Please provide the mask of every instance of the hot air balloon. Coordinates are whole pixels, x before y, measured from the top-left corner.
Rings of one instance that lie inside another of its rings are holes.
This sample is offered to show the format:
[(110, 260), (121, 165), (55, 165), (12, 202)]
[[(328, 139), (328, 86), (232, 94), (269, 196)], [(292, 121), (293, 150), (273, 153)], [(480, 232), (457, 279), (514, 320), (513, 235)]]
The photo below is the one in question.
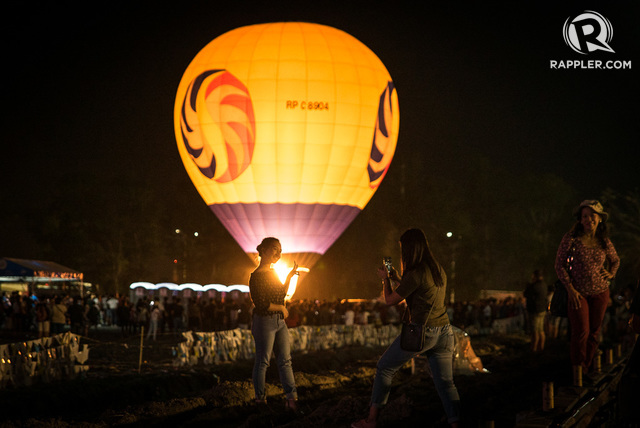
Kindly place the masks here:
[(284, 22), (246, 26), (227, 32), (207, 44), (189, 64), (178, 87), (174, 113), (174, 123), (178, 149), (187, 172), (200, 195), (245, 252), (252, 256), (256, 253), (256, 247), (264, 237), (274, 236), (280, 239), (286, 260), (297, 260), (300, 265), (310, 267), (332, 245), (369, 201), (385, 176), (394, 154), (399, 130), (398, 94), (388, 72), (378, 57), (360, 41), (343, 31), (324, 25), (296, 22)]

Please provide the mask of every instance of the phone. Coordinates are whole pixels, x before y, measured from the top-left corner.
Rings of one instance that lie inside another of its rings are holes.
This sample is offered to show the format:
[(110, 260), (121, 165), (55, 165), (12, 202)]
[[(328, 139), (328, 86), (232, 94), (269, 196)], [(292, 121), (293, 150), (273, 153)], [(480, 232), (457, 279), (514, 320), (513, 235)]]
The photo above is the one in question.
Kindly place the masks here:
[(392, 261), (391, 257), (384, 257), (383, 260), (383, 262), (386, 268), (388, 275), (391, 275), (392, 269), (393, 268)]

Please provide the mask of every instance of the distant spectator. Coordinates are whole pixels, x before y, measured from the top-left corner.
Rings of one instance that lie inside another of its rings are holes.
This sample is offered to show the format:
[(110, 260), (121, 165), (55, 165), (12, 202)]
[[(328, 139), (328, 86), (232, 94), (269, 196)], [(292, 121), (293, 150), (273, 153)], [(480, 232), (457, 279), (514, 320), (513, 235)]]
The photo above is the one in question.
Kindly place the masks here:
[(181, 334), (184, 330), (184, 322), (183, 318), (184, 314), (184, 308), (181, 302), (180, 298), (176, 297), (174, 301), (173, 310), (173, 322), (174, 330), (176, 334)]
[(106, 304), (107, 308), (106, 309), (107, 320), (106, 321), (107, 325), (111, 326), (112, 325), (118, 325), (118, 319), (117, 317), (118, 313), (117, 308), (118, 310), (118, 299), (112, 295), (107, 299)]
[(355, 312), (353, 308), (353, 304), (349, 303), (347, 303), (347, 308), (344, 315), (344, 324), (348, 326), (350, 326), (354, 325), (355, 321)]
[(294, 328), (300, 325), (300, 315), (298, 310), (296, 306), (292, 305), (293, 306), (289, 306), (289, 317), (285, 319), (285, 322), (288, 328)]
[(144, 328), (148, 330), (148, 326), (150, 317), (150, 309), (147, 303), (146, 298), (143, 304), (136, 306), (137, 318), (137, 323), (140, 328)]
[(368, 324), (370, 312), (368, 310), (365, 306), (361, 304), (359, 310), (356, 314), (356, 323), (360, 325), (366, 325)]
[(395, 325), (399, 325), (401, 321), (400, 318), (400, 312), (398, 308), (398, 305), (387, 306), (387, 310), (386, 323), (389, 324)]
[(14, 291), (10, 297), (11, 315), (11, 324), (14, 331), (19, 332), (24, 331), (24, 306), (21, 297), (18, 292)]
[[(251, 329), (252, 305), (250, 300), (248, 297), (244, 297), (242, 302), (240, 306), (238, 317), (238, 327), (241, 329)], [(300, 325), (301, 319), (298, 311), (298, 325)]]
[(158, 326), (159, 322), (161, 318), (161, 312), (159, 306), (152, 303), (150, 316), (149, 329), (147, 335), (148, 340), (151, 336), (155, 342), (156, 341)]
[(96, 330), (98, 326), (100, 321), (100, 310), (98, 306), (98, 303), (90, 299), (87, 302), (88, 309), (87, 312), (87, 325), (86, 330), (88, 331), (92, 327)]
[(131, 303), (128, 307), (129, 309), (129, 333), (136, 333), (139, 326), (139, 319), (137, 307), (135, 304)]
[(6, 323), (7, 315), (8, 303), (8, 299), (5, 292), (3, 292), (1, 297), (0, 298), (0, 329), (4, 328)]
[(238, 314), (239, 306), (235, 300), (236, 299), (229, 299), (228, 303), (226, 305), (226, 311), (227, 315), (228, 323), (227, 329), (231, 330), (237, 328), (238, 320)]
[(547, 296), (548, 286), (544, 280), (543, 276), (539, 270), (535, 270), (532, 275), (531, 282), (527, 284), (524, 293), (529, 322), (529, 328), (531, 335), (531, 348), (533, 352), (544, 351), (546, 337), (544, 329), (544, 323), (548, 306)]
[(202, 327), (203, 331), (210, 332), (214, 330), (214, 325), (215, 307), (213, 303), (213, 299), (204, 299), (204, 303), (201, 308), (202, 323)]
[(225, 314), (225, 310), (224, 305), (220, 297), (218, 297), (215, 302), (214, 328), (217, 331), (226, 329)]
[(127, 297), (121, 297), (118, 302), (117, 311), (117, 315), (118, 325), (120, 326), (122, 335), (126, 337), (129, 333), (130, 327), (130, 311), (129, 302)]
[(82, 299), (77, 296), (73, 301), (72, 305), (69, 307), (68, 311), (71, 329), (72, 333), (80, 335), (84, 334), (85, 320), (85, 310)]
[(50, 311), (47, 298), (47, 300), (39, 300), (36, 306), (36, 319), (37, 325), (38, 337), (48, 337), (50, 333), (50, 326), (51, 320), (50, 315)]
[(55, 296), (54, 303), (51, 308), (51, 330), (54, 335), (63, 333), (67, 320), (67, 306), (63, 303), (61, 297)]

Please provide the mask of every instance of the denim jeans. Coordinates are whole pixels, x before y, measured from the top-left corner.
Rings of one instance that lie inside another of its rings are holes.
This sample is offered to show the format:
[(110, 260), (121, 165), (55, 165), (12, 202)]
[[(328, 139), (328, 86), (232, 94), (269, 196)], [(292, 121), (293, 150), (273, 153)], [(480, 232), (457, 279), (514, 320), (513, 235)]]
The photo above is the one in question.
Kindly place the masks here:
[(256, 351), (255, 361), (253, 371), (253, 381), (256, 400), (264, 400), (266, 397), (265, 381), (267, 369), (270, 364), (271, 353), (275, 351), (276, 360), (280, 378), (287, 399), (297, 399), (297, 391), (293, 374), (289, 335), (288, 329), (282, 316), (278, 315), (267, 315), (265, 316), (254, 314), (252, 326), (252, 333), (255, 341)]
[(381, 357), (377, 365), (377, 369), (372, 392), (371, 405), (379, 408), (387, 402), (393, 377), (400, 368), (408, 361), (420, 354), (425, 353), (428, 359), (436, 389), (444, 407), (449, 423), (457, 422), (460, 418), (460, 400), (458, 392), (453, 380), (453, 370), (452, 366), (453, 360), (454, 337), (451, 325), (435, 327), (426, 327), (425, 347), (419, 352), (404, 351), (400, 345), (400, 337), (397, 337)]

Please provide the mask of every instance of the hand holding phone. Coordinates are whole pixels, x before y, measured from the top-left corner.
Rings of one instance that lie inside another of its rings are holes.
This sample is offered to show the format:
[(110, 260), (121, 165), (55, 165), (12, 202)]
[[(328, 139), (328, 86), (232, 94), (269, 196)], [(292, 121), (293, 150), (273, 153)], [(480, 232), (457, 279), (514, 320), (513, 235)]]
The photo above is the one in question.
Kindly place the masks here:
[(387, 273), (388, 276), (391, 276), (393, 268), (392, 261), (391, 257), (384, 257), (383, 260)]

